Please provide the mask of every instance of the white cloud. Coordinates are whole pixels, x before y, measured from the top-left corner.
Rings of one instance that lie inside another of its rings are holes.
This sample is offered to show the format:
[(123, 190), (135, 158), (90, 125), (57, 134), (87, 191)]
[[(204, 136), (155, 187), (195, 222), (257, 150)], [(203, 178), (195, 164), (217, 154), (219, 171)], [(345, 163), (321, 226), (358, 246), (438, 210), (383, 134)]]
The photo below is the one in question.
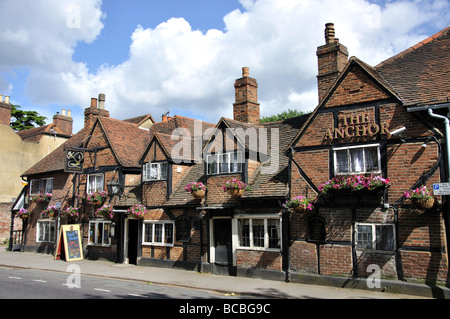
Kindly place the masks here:
[[(48, 0), (32, 1), (3, 0), (0, 6), (0, 12), (11, 12), (0, 23), (0, 44), (8, 49), (0, 51), (0, 71), (4, 72), (24, 66), (30, 69), (25, 91), (35, 103), (49, 103), (76, 104), (80, 106), (80, 113), (99, 92), (106, 93), (106, 107), (114, 118), (126, 118), (150, 112), (156, 120), (168, 110), (185, 110), (194, 116), (215, 122), (222, 116), (232, 117), (232, 105), (234, 101), (234, 79), (241, 77), (241, 67), (250, 66), (250, 76), (255, 77), (259, 84), (259, 99), (263, 117), (289, 109), (311, 110), (317, 103), (316, 75), (317, 71), (316, 47), (324, 43), (324, 25), (328, 22), (335, 22), (336, 36), (349, 50), (350, 55), (355, 55), (369, 64), (374, 65), (429, 36), (424, 26), (431, 26), (438, 30), (444, 27), (449, 20), (448, 0), (422, 1), (391, 1), (381, 4), (364, 0), (240, 0), (245, 11), (235, 10), (224, 16), (225, 29), (203, 32), (192, 29), (188, 21), (182, 18), (172, 18), (153, 28), (137, 27), (131, 36), (129, 58), (121, 64), (113, 66), (104, 65), (97, 70), (89, 70), (85, 64), (74, 62), (72, 58), (77, 42), (93, 42), (103, 28), (100, 1), (84, 0), (72, 1)], [(76, 25), (77, 20), (70, 20), (77, 11), (68, 6), (74, 4), (80, 9), (79, 28), (71, 28), (67, 25)], [(23, 12), (18, 4), (25, 5), (31, 9)]]

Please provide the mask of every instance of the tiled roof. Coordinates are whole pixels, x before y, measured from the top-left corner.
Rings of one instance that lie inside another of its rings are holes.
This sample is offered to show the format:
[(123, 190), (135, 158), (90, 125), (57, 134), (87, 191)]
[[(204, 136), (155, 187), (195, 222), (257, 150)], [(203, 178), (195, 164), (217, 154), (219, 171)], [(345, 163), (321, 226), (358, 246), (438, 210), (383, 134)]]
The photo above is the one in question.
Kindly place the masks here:
[(73, 147), (81, 147), (86, 139), (88, 135), (85, 129), (81, 129), (78, 133), (74, 135), (68, 140), (52, 152), (30, 168), (21, 175), (26, 176), (64, 170), (65, 149)]
[(149, 142), (150, 136), (148, 131), (139, 128), (137, 124), (135, 124), (123, 121), (105, 117), (99, 117), (99, 122), (105, 132), (108, 141), (120, 165), (127, 168), (140, 167), (139, 161), (143, 151)]
[(377, 65), (375, 68), (379, 73), (396, 91), (406, 106), (445, 103), (450, 101), (450, 27), (448, 27), (410, 48)]

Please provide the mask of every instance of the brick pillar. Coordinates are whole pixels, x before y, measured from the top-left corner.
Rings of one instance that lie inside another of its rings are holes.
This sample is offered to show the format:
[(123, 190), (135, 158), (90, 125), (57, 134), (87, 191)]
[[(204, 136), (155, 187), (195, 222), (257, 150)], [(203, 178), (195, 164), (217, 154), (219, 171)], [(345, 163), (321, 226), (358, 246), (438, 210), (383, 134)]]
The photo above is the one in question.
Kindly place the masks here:
[(319, 104), (325, 96), (325, 95), (344, 69), (348, 61), (348, 51), (346, 47), (339, 43), (339, 39), (335, 37), (334, 23), (326, 23), (325, 38), (326, 44), (317, 48), (318, 64), (318, 86)]
[(258, 102), (257, 89), (258, 85), (256, 79), (249, 77), (249, 68), (245, 66), (242, 70), (242, 78), (236, 80), (234, 85), (235, 87), (235, 100), (233, 112), (233, 116), (234, 120), (240, 121), (246, 123), (259, 124), (260, 118), (260, 105)]

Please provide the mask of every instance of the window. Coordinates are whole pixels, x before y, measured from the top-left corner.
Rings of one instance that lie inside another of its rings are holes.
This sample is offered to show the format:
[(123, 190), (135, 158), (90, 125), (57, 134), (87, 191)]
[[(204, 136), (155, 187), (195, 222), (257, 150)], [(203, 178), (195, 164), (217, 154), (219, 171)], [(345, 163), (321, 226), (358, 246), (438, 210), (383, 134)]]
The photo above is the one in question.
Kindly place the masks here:
[(334, 167), (336, 175), (337, 174), (370, 173), (381, 173), (380, 164), (380, 149), (378, 144), (374, 145), (369, 145), (362, 147), (334, 148)]
[(43, 221), (38, 221), (37, 224), (36, 241), (39, 242), (55, 242), (55, 221), (53, 220), (47, 220)]
[(174, 244), (174, 223), (172, 222), (148, 221), (144, 222), (143, 240), (143, 244), (153, 244), (171, 246)]
[(87, 176), (87, 193), (90, 194), (97, 192), (100, 192), (104, 190), (104, 175), (102, 174), (92, 174)]
[(390, 224), (358, 224), (357, 227), (356, 236), (357, 248), (360, 249), (379, 250), (390, 251), (394, 251), (394, 225)]
[(212, 154), (207, 156), (207, 167), (208, 175), (211, 175), (225, 173), (240, 173), (242, 170), (242, 162), (243, 164), (242, 152), (230, 152), (228, 153), (216, 154)]
[(43, 179), (35, 179), (31, 180), (30, 191), (30, 195), (34, 195), (43, 194), (47, 193), (52, 194), (53, 188), (53, 178), (45, 178)]
[(89, 245), (111, 245), (111, 221), (95, 221), (95, 220), (89, 222)]
[(280, 230), (281, 222), (279, 218), (238, 218), (238, 231), (239, 247), (257, 248), (255, 249), (262, 248), (281, 249), (281, 232)]
[(143, 181), (159, 180), (163, 180), (167, 179), (167, 175), (168, 163), (166, 162), (160, 162), (156, 163), (147, 163), (143, 165)]

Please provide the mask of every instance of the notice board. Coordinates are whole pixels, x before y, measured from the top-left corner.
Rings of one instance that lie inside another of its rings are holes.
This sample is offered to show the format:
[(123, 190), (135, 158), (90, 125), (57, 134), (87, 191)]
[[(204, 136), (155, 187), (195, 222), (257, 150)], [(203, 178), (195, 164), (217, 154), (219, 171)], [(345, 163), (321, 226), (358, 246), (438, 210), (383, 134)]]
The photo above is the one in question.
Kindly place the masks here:
[(60, 235), (59, 235), (56, 249), (55, 259), (60, 259), (64, 253), (64, 259), (67, 261), (75, 261), (83, 259), (83, 254), (81, 240), (80, 224), (73, 224), (71, 225), (62, 225), (60, 229)]

